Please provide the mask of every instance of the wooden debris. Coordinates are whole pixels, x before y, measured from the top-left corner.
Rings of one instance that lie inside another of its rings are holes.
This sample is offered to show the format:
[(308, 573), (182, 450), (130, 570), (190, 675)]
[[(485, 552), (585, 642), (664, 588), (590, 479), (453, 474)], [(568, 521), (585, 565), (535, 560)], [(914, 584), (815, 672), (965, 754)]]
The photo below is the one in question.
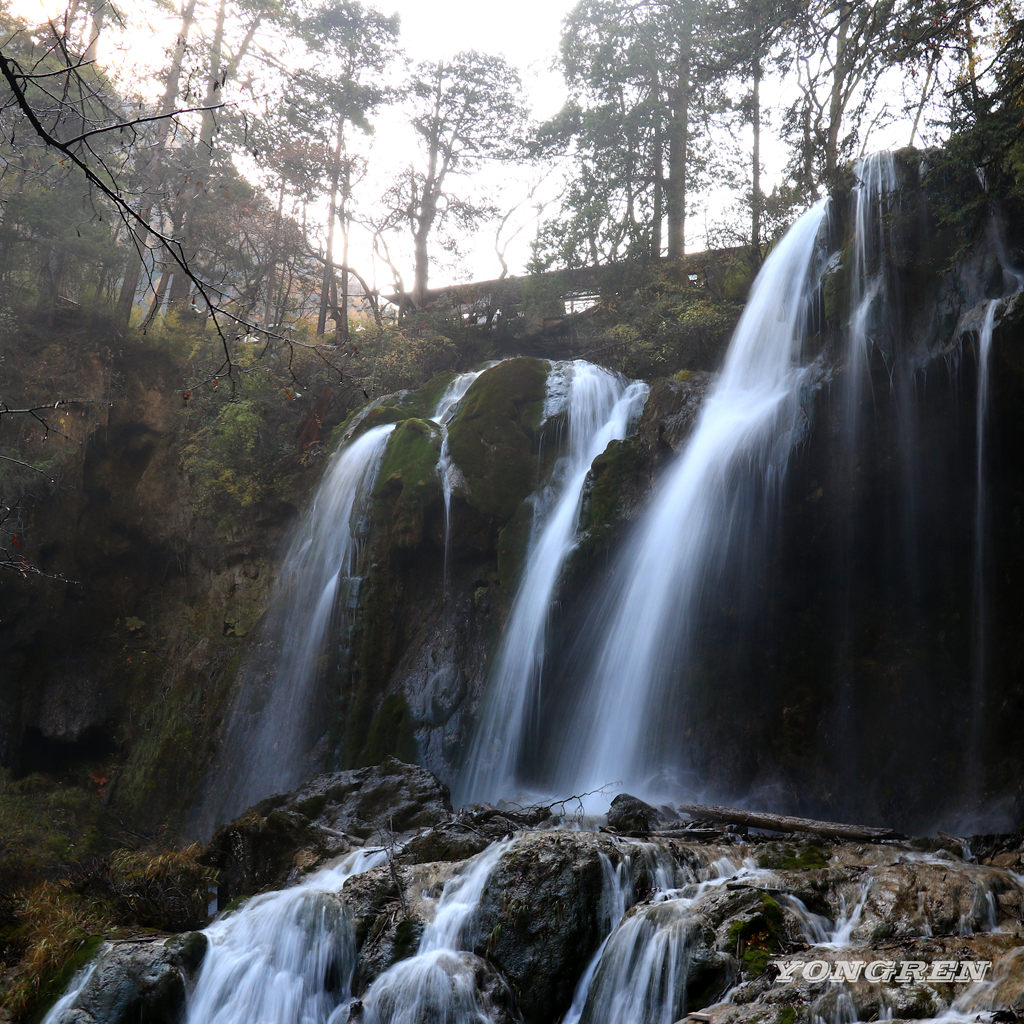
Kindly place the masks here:
[(872, 841), (898, 840), (906, 837), (890, 829), (831, 822), (738, 809), (713, 805), (681, 805), (678, 810), (695, 820), (721, 822), (772, 831), (787, 832), (805, 832), (839, 840)]

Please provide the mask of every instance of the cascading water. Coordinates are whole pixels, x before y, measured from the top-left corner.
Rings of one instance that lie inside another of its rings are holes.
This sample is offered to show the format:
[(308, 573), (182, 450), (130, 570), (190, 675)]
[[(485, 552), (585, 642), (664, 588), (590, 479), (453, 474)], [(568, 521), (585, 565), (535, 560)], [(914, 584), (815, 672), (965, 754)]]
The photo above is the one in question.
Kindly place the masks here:
[[(337, 608), (354, 609), (360, 581), (357, 572), (360, 534), (365, 527), (360, 521), (365, 514), (393, 423), (373, 428), (334, 455), (311, 506), (302, 519), (289, 544), (262, 631), (281, 645), (271, 668), (258, 665), (243, 670), (235, 701), (228, 714), (225, 738), (221, 747), (220, 766), (207, 786), (208, 795), (199, 825), (201, 831), (272, 793), (285, 790), (309, 775), (312, 732), (321, 710), (314, 694), (320, 655)], [(271, 682), (268, 693), (257, 682), (264, 671)]]
[(576, 702), (557, 760), (554, 783), (566, 792), (581, 792), (616, 780), (635, 785), (666, 764), (678, 765), (677, 712), (682, 695), (668, 682), (668, 669), (685, 662), (689, 627), (702, 594), (714, 586), (716, 571), (731, 545), (739, 544), (752, 527), (751, 518), (764, 508), (740, 483), (752, 469), (769, 486), (783, 477), (790, 448), (799, 435), (801, 387), (805, 378), (798, 365), (804, 328), (818, 284), (813, 270), (826, 204), (820, 203), (803, 215), (769, 257), (758, 278), (729, 349), (721, 375), (707, 399), (686, 449), (659, 485), (642, 527), (627, 546), (594, 632), (596, 650), (589, 677)]
[(430, 418), (440, 427), (442, 439), (437, 469), (442, 488), (444, 510), (443, 594), (447, 596), (451, 529), (451, 503), (457, 470), (451, 459), (449, 445), (448, 426), (458, 408), (459, 404), (469, 388), (487, 367), (457, 375), (444, 391)]
[(346, 857), (337, 867), (315, 873), (298, 886), (256, 897), (237, 912), (223, 917), (207, 928), (208, 949), (194, 988), (188, 995), (184, 1024), (252, 1024), (259, 1021), (295, 1021), (322, 1022), (342, 1020), (352, 998), (351, 985), (356, 959), (355, 931), (342, 901), (336, 897), (350, 878), (384, 862), (387, 856), (383, 850), (361, 850)]
[(585, 361), (553, 365), (549, 378), (545, 419), (564, 410), (568, 423), (568, 444), (545, 489), (535, 496), (533, 520), (524, 573), (501, 638), (460, 790), (463, 801), (508, 797), (515, 793), (517, 764), (531, 728), (536, 728), (538, 692), (544, 668), (547, 622), (562, 568), (574, 545), (581, 498), (591, 464), (612, 440), (623, 438), (641, 410), (648, 391), (646, 384), (627, 381)]
[[(975, 434), (975, 499), (972, 604), (973, 623), (971, 680), (972, 706), (981, 712), (985, 705), (985, 685), (988, 655), (988, 636), (987, 565), (989, 557), (988, 544), (985, 463), (985, 436), (989, 397), (989, 368), (991, 344), (999, 299), (992, 299), (988, 303), (978, 335)], [(980, 742), (979, 727), (983, 716), (979, 713), (973, 717), (966, 769), (968, 786), (976, 791), (978, 786)]]
[(508, 847), (509, 842), (496, 842), (469, 862), (462, 874), (447, 883), (438, 901), (433, 921), (424, 929), (416, 956), (397, 963), (374, 981), (362, 1000), (365, 1024), (421, 1024), (426, 1021), (437, 1021), (446, 1024), (477, 1024), (488, 1020), (481, 1001), (476, 972), (479, 961), (464, 949), (468, 931), (491, 873)]
[(689, 958), (692, 954), (693, 938), (701, 926), (691, 909), (707, 892), (735, 877), (741, 869), (739, 865), (724, 859), (712, 865), (703, 881), (678, 879), (671, 889), (664, 875), (655, 878), (656, 893), (652, 900), (627, 913), (626, 899), (620, 899), (622, 913), (595, 956), (578, 989), (571, 1009), (565, 1019), (565, 1024), (672, 1024), (685, 1015), (687, 998), (686, 979)]
[[(891, 223), (899, 181), (893, 155), (885, 151), (862, 160), (857, 167), (857, 181), (853, 190), (853, 231), (849, 277), (849, 319), (844, 330), (842, 376), (838, 394), (841, 427), (837, 454), (837, 478), (848, 482), (855, 478), (862, 431), (866, 428), (864, 399), (871, 386), (870, 359), (873, 346), (892, 354), (894, 347), (890, 333), (898, 328), (892, 321), (890, 303), (896, 291), (890, 280)], [(852, 587), (838, 587), (835, 602), (835, 650), (831, 652), (837, 667), (834, 734), (837, 738), (837, 759), (843, 764), (855, 765), (858, 761), (856, 680), (851, 666), (855, 659), (855, 616)], [(857, 525), (864, 517), (864, 495), (850, 487), (851, 495), (840, 514), (837, 543), (833, 545), (836, 580), (851, 580), (857, 571), (855, 538)]]
[[(209, 795), (196, 828), (200, 832), (270, 794), (288, 789), (310, 774), (314, 727), (325, 717), (315, 692), (321, 658), (332, 624), (340, 613), (351, 619), (358, 603), (360, 539), (367, 529), (365, 518), (387, 444), (395, 424), (386, 424), (371, 429), (336, 452), (288, 547), (263, 629), (263, 635), (279, 642), (279, 650), (272, 666), (249, 666), (230, 712), (220, 756), (222, 767), (207, 787)], [(452, 479), (455, 470), (447, 454), (447, 425), (481, 370), (458, 374), (443, 392), (431, 416), (442, 432), (443, 441), (438, 470), (445, 499), (445, 568), (447, 557)], [(254, 683), (254, 677), (265, 672), (270, 681), (269, 693)]]

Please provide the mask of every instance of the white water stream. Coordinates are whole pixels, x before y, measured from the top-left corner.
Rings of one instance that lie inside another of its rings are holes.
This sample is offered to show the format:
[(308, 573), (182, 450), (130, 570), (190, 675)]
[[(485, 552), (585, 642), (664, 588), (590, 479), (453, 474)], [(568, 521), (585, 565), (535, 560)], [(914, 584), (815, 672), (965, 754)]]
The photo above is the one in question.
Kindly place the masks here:
[(689, 626), (700, 595), (715, 586), (716, 559), (729, 545), (732, 534), (746, 531), (744, 491), (734, 485), (736, 474), (752, 467), (764, 481), (781, 480), (800, 417), (801, 351), (808, 305), (818, 285), (811, 272), (826, 205), (822, 202), (803, 215), (769, 257), (757, 279), (726, 356), (724, 368), (707, 399), (686, 449), (659, 483), (651, 507), (618, 566), (610, 609), (596, 646), (589, 680), (581, 691), (565, 733), (554, 789), (580, 793), (617, 780), (628, 786), (642, 785), (677, 739), (664, 734), (662, 722), (677, 720), (665, 711), (677, 703), (678, 695), (666, 691), (666, 670), (685, 660)]
[(516, 768), (522, 746), (532, 725), (536, 725), (546, 651), (546, 630), (561, 571), (574, 546), (581, 499), (590, 466), (612, 440), (622, 438), (642, 409), (648, 390), (646, 384), (628, 381), (592, 364), (580, 360), (551, 367), (545, 419), (564, 411), (568, 421), (568, 444), (545, 489), (535, 497), (533, 522), (523, 575), (500, 641), (458, 795), (461, 802), (499, 799), (516, 793)]

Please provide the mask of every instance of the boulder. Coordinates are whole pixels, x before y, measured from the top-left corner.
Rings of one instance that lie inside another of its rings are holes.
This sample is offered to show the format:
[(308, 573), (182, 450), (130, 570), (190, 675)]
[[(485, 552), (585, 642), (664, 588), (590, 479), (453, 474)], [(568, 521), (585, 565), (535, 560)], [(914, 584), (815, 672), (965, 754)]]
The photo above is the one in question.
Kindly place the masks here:
[(622, 833), (637, 833), (646, 834), (653, 830), (662, 820), (662, 815), (656, 808), (633, 796), (624, 793), (618, 795), (613, 799), (607, 815), (608, 825)]
[(452, 814), (448, 789), (427, 769), (389, 758), (377, 766), (319, 775), (295, 791), (266, 799), (244, 813), (238, 820), (216, 830), (206, 860), (220, 872), (219, 898), (222, 906), (237, 898), (280, 885), (329, 858), (343, 854), (371, 839), (394, 839), (444, 821)]
[(495, 964), (512, 986), (526, 1022), (556, 1020), (570, 1006), (576, 983), (603, 937), (602, 912), (602, 852), (618, 861), (619, 854), (610, 839), (592, 833), (534, 832), (518, 835), (499, 861), (487, 883), (474, 925), (473, 950)]
[(59, 1011), (49, 1024), (136, 1024), (139, 1020), (151, 1024), (178, 1024), (184, 1006), (186, 987), (198, 968), (206, 951), (207, 939), (202, 933), (188, 933), (168, 940), (110, 942), (92, 965), (78, 993)]

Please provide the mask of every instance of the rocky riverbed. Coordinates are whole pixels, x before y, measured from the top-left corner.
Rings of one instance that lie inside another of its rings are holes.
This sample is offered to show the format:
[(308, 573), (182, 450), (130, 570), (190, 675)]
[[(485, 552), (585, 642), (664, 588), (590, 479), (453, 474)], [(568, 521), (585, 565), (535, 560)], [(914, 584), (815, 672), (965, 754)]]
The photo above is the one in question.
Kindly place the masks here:
[[(849, 842), (684, 820), (671, 807), (653, 808), (619, 797), (606, 817), (584, 818), (572, 802), (542, 807), (477, 807), (453, 812), (446, 788), (424, 769), (390, 760), (379, 766), (317, 777), (296, 792), (264, 801), (215, 834), (203, 858), (218, 871), (220, 918), (203, 932), (143, 936), (108, 944), (52, 1013), (48, 1024), (126, 1024), (130, 1021), (256, 1020), (266, 1001), (329, 1021), (629, 1022), (659, 1024), (699, 1012), (713, 1023), (823, 1021), (1016, 1019), (1024, 1013), (1024, 852), (1020, 836)], [(268, 941), (235, 959), (230, 952), (240, 933), (254, 930)], [(286, 934), (299, 951), (288, 961)]]

